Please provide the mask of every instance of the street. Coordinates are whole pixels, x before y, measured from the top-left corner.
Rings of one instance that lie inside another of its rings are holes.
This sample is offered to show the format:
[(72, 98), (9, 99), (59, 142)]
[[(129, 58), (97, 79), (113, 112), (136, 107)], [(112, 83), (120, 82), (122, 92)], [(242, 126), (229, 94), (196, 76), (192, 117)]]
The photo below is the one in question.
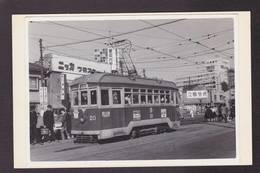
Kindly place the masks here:
[(74, 144), (72, 140), (68, 140), (50, 143), (31, 145), (31, 161), (74, 161), (97, 160), (142, 160), (165, 159), (196, 159), (219, 158), (234, 158), (236, 153), (235, 130), (235, 126), (233, 122), (224, 123), (220, 122), (209, 122), (207, 123), (193, 124), (181, 126), (179, 130), (167, 133), (153, 135), (143, 136), (135, 139), (110, 141), (103, 144), (94, 143)]

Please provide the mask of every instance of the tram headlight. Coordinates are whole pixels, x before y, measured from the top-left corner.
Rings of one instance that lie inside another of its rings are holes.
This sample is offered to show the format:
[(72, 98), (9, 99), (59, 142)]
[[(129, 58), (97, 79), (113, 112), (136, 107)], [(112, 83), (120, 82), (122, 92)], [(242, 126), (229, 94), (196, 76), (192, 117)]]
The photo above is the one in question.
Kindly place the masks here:
[(82, 116), (80, 119), (81, 124), (82, 123), (86, 122), (85, 121), (85, 120)]

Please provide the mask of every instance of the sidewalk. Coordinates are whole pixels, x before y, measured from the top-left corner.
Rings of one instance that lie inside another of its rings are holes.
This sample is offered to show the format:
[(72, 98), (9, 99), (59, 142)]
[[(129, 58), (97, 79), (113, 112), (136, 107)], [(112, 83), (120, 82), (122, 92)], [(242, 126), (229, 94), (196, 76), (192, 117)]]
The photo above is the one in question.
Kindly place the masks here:
[(230, 128), (235, 128), (235, 121), (233, 120), (229, 121), (227, 123), (223, 122), (206, 122), (206, 124), (211, 125), (223, 127)]
[(194, 118), (189, 117), (185, 117), (185, 118), (181, 120), (181, 125), (195, 124), (202, 123), (204, 120), (204, 116), (202, 115), (197, 115), (195, 116), (194, 117)]

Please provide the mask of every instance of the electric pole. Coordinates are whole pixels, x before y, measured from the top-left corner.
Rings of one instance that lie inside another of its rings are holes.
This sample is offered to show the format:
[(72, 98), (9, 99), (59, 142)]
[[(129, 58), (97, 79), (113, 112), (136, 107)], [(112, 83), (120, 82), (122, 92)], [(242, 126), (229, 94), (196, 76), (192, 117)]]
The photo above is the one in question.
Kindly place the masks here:
[(44, 87), (45, 81), (44, 83), (44, 78), (43, 63), (43, 52), (42, 39), (39, 39), (40, 51), (40, 57), (41, 71), (41, 87)]

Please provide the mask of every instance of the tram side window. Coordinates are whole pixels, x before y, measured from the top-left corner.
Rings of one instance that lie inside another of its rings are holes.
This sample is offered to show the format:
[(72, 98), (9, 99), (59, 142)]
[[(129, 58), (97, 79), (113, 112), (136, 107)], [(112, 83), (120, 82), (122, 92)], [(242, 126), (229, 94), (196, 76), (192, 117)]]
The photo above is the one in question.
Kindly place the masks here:
[(113, 90), (112, 92), (113, 100), (113, 104), (121, 104), (121, 95), (120, 90)]
[(88, 96), (87, 91), (81, 91), (81, 105), (87, 105), (88, 103)]
[(73, 103), (74, 105), (78, 105), (79, 103), (78, 92), (73, 92)]
[(161, 103), (165, 103), (165, 95), (163, 90), (161, 90), (160, 93), (160, 101)]
[(125, 93), (125, 104), (131, 104), (132, 102), (132, 100), (131, 93)]
[(90, 91), (91, 99), (91, 105), (93, 105), (97, 104), (97, 94), (96, 90), (92, 90)]
[(133, 104), (138, 104), (139, 102), (139, 95), (137, 94), (133, 94)]
[(150, 89), (146, 90), (148, 91), (147, 101), (150, 105), (151, 104), (153, 103), (152, 94), (152, 90)]
[(146, 95), (143, 95), (142, 93), (140, 100), (141, 98), (141, 104), (146, 104)]
[(158, 95), (159, 91), (158, 90), (154, 90), (154, 102), (155, 104), (159, 104), (160, 103), (159, 100), (159, 93)]
[(154, 103), (152, 101), (152, 95), (148, 95), (147, 99), (148, 97), (148, 103), (150, 104)]
[(104, 105), (109, 105), (109, 90), (105, 89), (107, 90), (101, 90), (101, 104)]

